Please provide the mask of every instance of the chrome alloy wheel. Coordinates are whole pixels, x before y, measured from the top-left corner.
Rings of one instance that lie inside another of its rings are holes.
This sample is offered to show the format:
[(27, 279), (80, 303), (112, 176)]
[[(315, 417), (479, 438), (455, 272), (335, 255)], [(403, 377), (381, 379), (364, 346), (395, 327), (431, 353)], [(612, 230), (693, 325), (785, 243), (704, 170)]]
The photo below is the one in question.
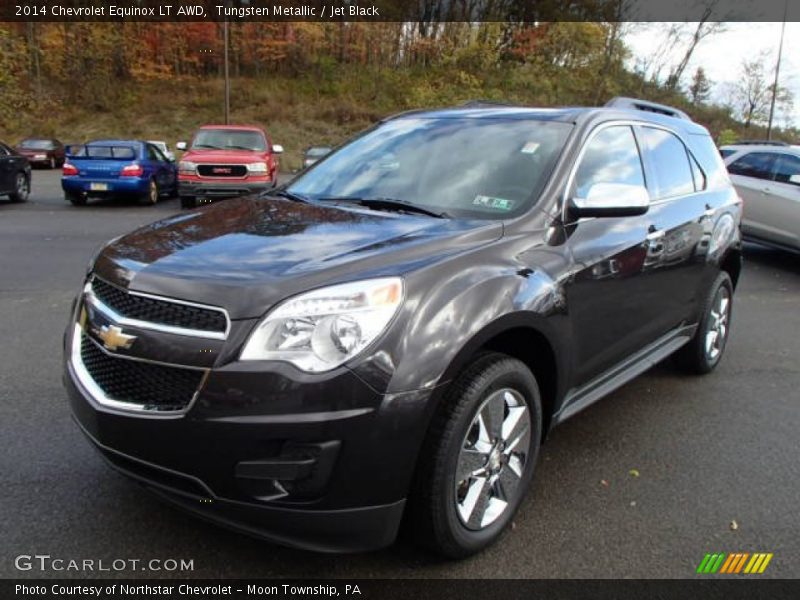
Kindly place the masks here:
[(492, 393), (479, 408), (465, 436), (458, 458), (455, 479), (455, 498), (457, 513), (462, 522), (468, 529), (477, 530), (484, 529), (496, 521), (513, 502), (519, 492), (520, 483), (528, 457), (530, 442), (531, 426), (529, 409), (520, 393), (510, 388), (505, 388)]
[(730, 313), (730, 293), (727, 287), (721, 286), (718, 290), (714, 298), (708, 319), (705, 337), (705, 350), (708, 360), (713, 362), (718, 359), (724, 347), (729, 330), (728, 325)]

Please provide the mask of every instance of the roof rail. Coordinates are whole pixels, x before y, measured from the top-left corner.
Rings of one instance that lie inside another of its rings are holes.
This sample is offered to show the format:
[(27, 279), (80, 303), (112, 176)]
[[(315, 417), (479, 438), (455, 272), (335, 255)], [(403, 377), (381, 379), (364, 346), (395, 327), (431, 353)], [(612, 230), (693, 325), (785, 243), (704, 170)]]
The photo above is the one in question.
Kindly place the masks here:
[(771, 140), (759, 140), (751, 139), (749, 140), (744, 140), (733, 142), (735, 143), (731, 145), (753, 145), (776, 146), (787, 146), (791, 145), (783, 141)]
[(637, 110), (656, 113), (667, 116), (691, 121), (691, 118), (684, 112), (676, 108), (661, 104), (635, 98), (625, 97), (614, 97), (604, 105), (608, 107)]

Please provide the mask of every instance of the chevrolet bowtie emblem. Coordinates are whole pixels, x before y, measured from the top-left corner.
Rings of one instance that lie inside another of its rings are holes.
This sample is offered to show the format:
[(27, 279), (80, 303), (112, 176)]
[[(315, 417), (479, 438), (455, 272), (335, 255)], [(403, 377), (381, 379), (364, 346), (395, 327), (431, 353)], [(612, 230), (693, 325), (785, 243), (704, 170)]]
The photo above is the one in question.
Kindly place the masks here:
[(115, 352), (118, 348), (127, 349), (131, 347), (137, 336), (128, 335), (123, 333), (120, 327), (113, 325), (109, 326), (105, 325), (95, 332), (102, 341), (105, 348)]

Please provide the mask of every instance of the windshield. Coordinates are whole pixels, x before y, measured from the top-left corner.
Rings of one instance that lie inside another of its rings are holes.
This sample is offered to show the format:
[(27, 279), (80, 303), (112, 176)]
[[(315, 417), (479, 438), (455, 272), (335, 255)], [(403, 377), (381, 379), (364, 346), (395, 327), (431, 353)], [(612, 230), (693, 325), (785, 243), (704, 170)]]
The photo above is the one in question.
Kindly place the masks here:
[(316, 200), (347, 198), (402, 200), (450, 216), (491, 219), (515, 216), (533, 205), (542, 189), (571, 128), (570, 124), (529, 119), (473, 118), (421, 118), (393, 119), (376, 127), (338, 150), (290, 185), (287, 191)]
[(20, 147), (27, 149), (40, 150), (49, 150), (54, 148), (53, 142), (49, 140), (29, 139), (21, 142)]
[(263, 135), (256, 131), (219, 129), (205, 129), (198, 131), (192, 143), (192, 149), (240, 149), (258, 151), (262, 152), (266, 150), (266, 142)]
[(308, 157), (320, 157), (325, 155), (331, 152), (331, 148), (327, 147), (312, 147), (305, 152)]

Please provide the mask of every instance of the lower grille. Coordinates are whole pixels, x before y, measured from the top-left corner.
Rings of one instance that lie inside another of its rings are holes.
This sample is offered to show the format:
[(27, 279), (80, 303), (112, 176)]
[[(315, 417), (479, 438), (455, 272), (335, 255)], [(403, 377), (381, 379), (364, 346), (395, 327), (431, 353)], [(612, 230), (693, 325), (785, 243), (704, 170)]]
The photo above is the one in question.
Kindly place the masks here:
[(247, 167), (244, 165), (220, 165), (202, 164), (197, 166), (197, 171), (198, 175), (206, 177), (245, 177), (247, 173)]
[(108, 398), (116, 401), (139, 405), (143, 410), (162, 411), (180, 411), (188, 406), (202, 382), (205, 371), (160, 365), (111, 356), (105, 353), (85, 334), (81, 334), (81, 361), (89, 375)]

